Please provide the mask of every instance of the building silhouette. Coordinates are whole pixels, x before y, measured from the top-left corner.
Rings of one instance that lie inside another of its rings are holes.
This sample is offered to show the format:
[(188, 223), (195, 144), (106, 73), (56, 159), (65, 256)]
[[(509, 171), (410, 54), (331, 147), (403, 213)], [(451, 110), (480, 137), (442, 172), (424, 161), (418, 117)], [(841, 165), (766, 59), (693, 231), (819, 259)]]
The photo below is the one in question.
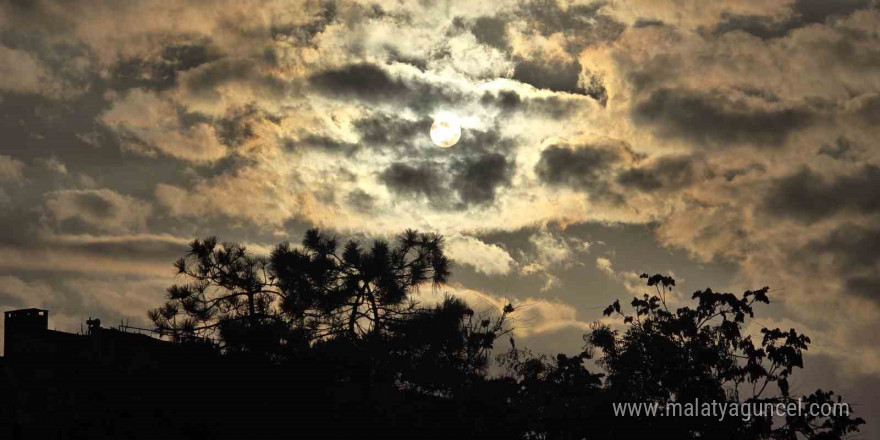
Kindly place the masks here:
[(162, 384), (178, 386), (171, 365), (210, 365), (215, 353), (207, 344), (190, 344), (185, 348), (174, 342), (143, 334), (144, 329), (135, 329), (122, 325), (117, 328), (103, 328), (99, 319), (88, 319), (86, 330), (80, 334), (49, 330), (49, 310), (30, 308), (4, 312), (4, 357), (0, 357), (0, 439), (61, 438), (165, 438), (167, 433), (156, 427), (157, 415), (167, 414), (173, 407), (165, 402)]

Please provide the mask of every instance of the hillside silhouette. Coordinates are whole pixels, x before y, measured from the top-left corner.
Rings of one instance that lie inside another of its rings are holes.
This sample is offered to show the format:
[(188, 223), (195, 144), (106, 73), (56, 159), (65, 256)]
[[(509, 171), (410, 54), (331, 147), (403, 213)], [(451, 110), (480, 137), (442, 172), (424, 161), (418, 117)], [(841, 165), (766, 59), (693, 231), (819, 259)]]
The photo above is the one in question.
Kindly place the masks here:
[[(606, 319), (590, 328), (580, 353), (549, 356), (518, 347), (510, 331), (517, 308), (510, 304), (494, 313), (480, 315), (461, 299), (448, 296), (435, 305), (417, 302), (414, 293), (420, 288), (441, 289), (451, 276), (452, 262), (444, 253), (442, 236), (407, 230), (394, 242), (342, 243), (319, 230), (309, 230), (299, 245), (279, 243), (268, 257), (255, 256), (239, 243), (221, 243), (213, 238), (192, 241), (188, 253), (174, 264), (183, 283), (169, 287), (166, 302), (147, 313), (159, 338), (101, 327), (100, 322), (89, 321), (88, 334), (74, 335), (47, 330), (41, 310), (7, 313), (6, 354), (0, 369), (0, 438), (263, 439), (311, 438), (648, 439), (845, 439), (865, 422), (854, 415), (767, 417), (676, 417), (615, 415), (614, 403), (646, 402), (665, 406), (671, 402), (835, 403), (840, 397), (822, 389), (801, 397), (790, 392), (790, 379), (801, 367), (810, 339), (794, 330), (762, 328), (759, 339), (747, 335), (743, 327), (761, 305), (770, 303), (767, 287), (737, 295), (706, 290), (694, 292), (688, 305), (669, 303), (675, 280), (662, 275), (644, 275), (645, 294), (624, 305), (617, 301), (604, 310)], [(501, 374), (488, 373), (493, 362)]]

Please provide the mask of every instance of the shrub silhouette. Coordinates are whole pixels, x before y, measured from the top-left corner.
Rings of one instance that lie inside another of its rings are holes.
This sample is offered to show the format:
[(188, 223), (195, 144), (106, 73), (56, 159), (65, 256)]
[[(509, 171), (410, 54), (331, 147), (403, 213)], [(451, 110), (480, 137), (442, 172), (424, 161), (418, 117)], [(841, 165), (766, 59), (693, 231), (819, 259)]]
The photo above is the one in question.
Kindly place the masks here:
[[(619, 331), (606, 324), (597, 324), (585, 337), (585, 350), (577, 356), (558, 355), (554, 362), (513, 347), (500, 359), (523, 386), (518, 393), (524, 407), (533, 408), (534, 431), (547, 433), (547, 438), (578, 438), (597, 434), (602, 438), (643, 438), (661, 433), (676, 438), (785, 439), (839, 439), (857, 431), (863, 420), (847, 414), (826, 418), (812, 416), (806, 411), (777, 420), (762, 411), (746, 420), (736, 416), (678, 417), (617, 417), (614, 424), (605, 422), (612, 414), (613, 403), (638, 402), (655, 403), (665, 409), (670, 402), (746, 402), (758, 405), (797, 403), (798, 398), (790, 394), (788, 379), (796, 368), (803, 368), (803, 354), (811, 340), (795, 331), (763, 328), (758, 342), (742, 332), (745, 320), (754, 317), (754, 305), (769, 303), (768, 288), (745, 292), (741, 297), (728, 293), (717, 293), (709, 289), (695, 292), (690, 299), (698, 301), (695, 308), (684, 306), (671, 310), (668, 300), (676, 281), (668, 276), (642, 274), (648, 288), (654, 287), (654, 294), (632, 299), (632, 313), (624, 312), (618, 300), (604, 310), (604, 316), (618, 316), (625, 327)], [(818, 391), (800, 398), (807, 403), (835, 403), (833, 392)], [(596, 362), (603, 373), (589, 374), (582, 363), (597, 355)]]

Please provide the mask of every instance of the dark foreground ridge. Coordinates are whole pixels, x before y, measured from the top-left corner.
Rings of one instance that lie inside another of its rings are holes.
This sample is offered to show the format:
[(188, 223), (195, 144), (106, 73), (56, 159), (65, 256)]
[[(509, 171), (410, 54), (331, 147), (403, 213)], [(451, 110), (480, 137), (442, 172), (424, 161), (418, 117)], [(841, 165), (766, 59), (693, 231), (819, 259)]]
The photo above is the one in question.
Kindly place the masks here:
[[(518, 311), (512, 304), (482, 316), (460, 300), (448, 296), (438, 304), (418, 304), (412, 296), (424, 282), (439, 287), (451, 275), (440, 236), (406, 231), (394, 245), (376, 240), (368, 249), (350, 241), (339, 254), (335, 240), (315, 230), (307, 232), (300, 248), (282, 242), (268, 258), (254, 257), (242, 246), (210, 239), (193, 241), (190, 252), (174, 266), (190, 283), (170, 287), (166, 304), (148, 312), (155, 329), (107, 328), (91, 318), (81, 335), (49, 330), (49, 310), (28, 309), (5, 312), (5, 358), (0, 358), (0, 438), (25, 439), (318, 439), (322, 438), (565, 439), (843, 439), (865, 422), (851, 414), (823, 417), (800, 414), (782, 418), (758, 415), (749, 418), (706, 416), (676, 417), (614, 414), (615, 403), (667, 404), (671, 402), (833, 403), (841, 398), (822, 389), (801, 397), (789, 392), (789, 378), (801, 367), (810, 339), (794, 330), (763, 328), (760, 335), (745, 334), (744, 325), (760, 304), (770, 303), (767, 287), (738, 295), (702, 290), (687, 298), (671, 294), (676, 282), (663, 275), (644, 276), (646, 294), (631, 300), (629, 310), (616, 301), (603, 312), (615, 325), (595, 324), (585, 336), (581, 353), (550, 357), (519, 348), (511, 336), (506, 352), (495, 344), (501, 336), (512, 334), (509, 324)], [(493, 354), (498, 373), (488, 374)]]

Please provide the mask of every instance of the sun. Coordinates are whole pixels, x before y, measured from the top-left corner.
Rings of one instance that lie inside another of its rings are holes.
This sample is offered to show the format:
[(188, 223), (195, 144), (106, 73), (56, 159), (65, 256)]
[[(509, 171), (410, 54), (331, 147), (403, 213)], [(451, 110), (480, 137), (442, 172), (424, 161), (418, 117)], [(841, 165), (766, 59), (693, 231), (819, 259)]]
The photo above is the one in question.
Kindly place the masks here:
[(455, 115), (447, 113), (443, 113), (436, 116), (430, 130), (430, 135), (431, 139), (436, 146), (443, 148), (448, 148), (453, 146), (460, 140), (461, 134), (461, 126), (459, 120)]

